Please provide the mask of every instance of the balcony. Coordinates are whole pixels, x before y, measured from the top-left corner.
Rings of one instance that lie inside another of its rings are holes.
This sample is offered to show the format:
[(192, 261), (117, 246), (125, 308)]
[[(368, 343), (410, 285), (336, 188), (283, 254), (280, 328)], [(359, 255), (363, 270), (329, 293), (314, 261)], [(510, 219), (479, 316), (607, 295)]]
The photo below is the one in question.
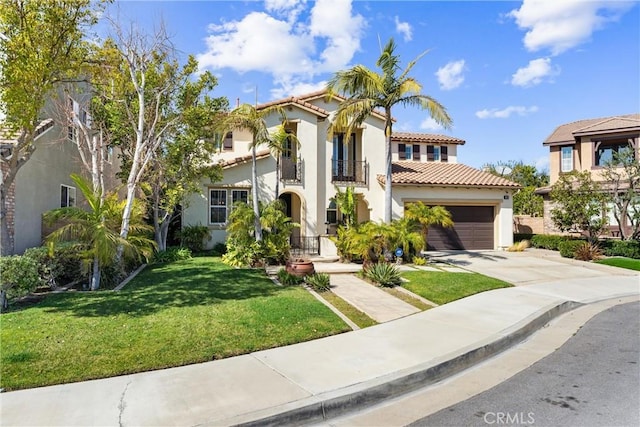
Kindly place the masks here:
[(332, 183), (367, 184), (368, 171), (369, 167), (367, 161), (339, 160), (332, 160)]
[(291, 158), (285, 157), (281, 157), (280, 162), (280, 177), (281, 181), (285, 182), (296, 183), (300, 183), (302, 179), (302, 161), (299, 159), (296, 160)]

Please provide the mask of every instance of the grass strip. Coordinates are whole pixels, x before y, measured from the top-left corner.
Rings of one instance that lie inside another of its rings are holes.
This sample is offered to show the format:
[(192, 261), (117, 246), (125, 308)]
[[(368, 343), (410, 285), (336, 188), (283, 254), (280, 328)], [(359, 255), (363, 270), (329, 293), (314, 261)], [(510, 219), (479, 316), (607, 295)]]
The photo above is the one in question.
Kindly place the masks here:
[(638, 271), (640, 271), (640, 260), (636, 259), (620, 257), (615, 257), (611, 258), (602, 259), (595, 261), (596, 263), (606, 265)]
[(410, 282), (401, 283), (403, 287), (416, 294), (421, 296), (426, 299), (441, 305), (461, 298), (489, 290), (513, 286), (506, 282), (475, 273), (461, 273), (422, 271), (405, 272), (401, 275)]
[(352, 321), (360, 328), (364, 328), (378, 324), (377, 322), (332, 292), (327, 291), (318, 294)]
[(301, 287), (278, 287), (260, 270), (231, 268), (221, 263), (220, 258), (198, 257), (188, 260), (149, 266), (120, 291), (71, 292), (49, 295), (40, 302), (22, 310), (5, 313), (1, 317), (0, 387), (11, 390), (93, 379), (209, 361), (309, 340), (348, 331), (349, 327), (327, 307)]
[(422, 311), (429, 310), (427, 309), (433, 308), (433, 306), (422, 301), (395, 288), (381, 287), (379, 288), (382, 289), (386, 292), (395, 297), (413, 306)]

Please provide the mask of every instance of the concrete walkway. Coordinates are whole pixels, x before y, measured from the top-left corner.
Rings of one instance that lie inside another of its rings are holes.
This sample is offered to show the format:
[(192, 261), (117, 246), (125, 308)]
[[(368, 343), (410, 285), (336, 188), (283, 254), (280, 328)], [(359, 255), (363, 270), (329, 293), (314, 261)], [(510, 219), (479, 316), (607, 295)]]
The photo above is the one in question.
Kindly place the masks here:
[(626, 275), (623, 270), (615, 270), (623, 273), (597, 277), (571, 279), (489, 291), (410, 316), (364, 329), (321, 339), (217, 361), (118, 377), (0, 394), (0, 424), (8, 426), (30, 425), (65, 426), (107, 425), (112, 426), (173, 426), (257, 424), (264, 425), (299, 425), (307, 421), (319, 421), (379, 402), (433, 383), (490, 357), (522, 340), (559, 314), (581, 305), (608, 299), (640, 295), (640, 279), (638, 275)]
[(379, 323), (381, 323), (396, 319), (419, 312), (420, 310), (413, 306), (393, 296), (381, 289), (371, 285), (355, 276), (351, 274), (331, 274), (331, 291)]

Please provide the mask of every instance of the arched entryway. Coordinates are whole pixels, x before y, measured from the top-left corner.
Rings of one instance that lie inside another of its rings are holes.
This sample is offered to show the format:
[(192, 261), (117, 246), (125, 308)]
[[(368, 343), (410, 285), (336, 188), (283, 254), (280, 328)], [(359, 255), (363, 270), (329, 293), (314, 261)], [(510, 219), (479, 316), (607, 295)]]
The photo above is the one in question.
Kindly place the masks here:
[(287, 191), (281, 194), (279, 198), (285, 205), (285, 214), (294, 222), (300, 224), (300, 226), (293, 229), (290, 242), (291, 242), (292, 249), (297, 249), (304, 245), (304, 240), (302, 230), (305, 228), (302, 222), (303, 200), (297, 193)]

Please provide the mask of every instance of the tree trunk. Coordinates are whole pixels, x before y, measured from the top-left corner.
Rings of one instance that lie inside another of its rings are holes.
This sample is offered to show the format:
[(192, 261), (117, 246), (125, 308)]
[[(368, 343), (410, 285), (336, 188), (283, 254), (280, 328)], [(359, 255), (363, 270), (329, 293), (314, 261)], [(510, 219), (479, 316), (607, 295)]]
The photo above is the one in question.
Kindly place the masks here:
[(0, 256), (6, 256), (13, 255), (14, 251), (14, 241), (13, 237), (9, 231), (8, 210), (6, 196), (6, 194), (9, 190), (9, 186), (5, 186), (4, 177), (0, 177), (0, 199)]
[(90, 290), (93, 291), (98, 290), (100, 286), (100, 267), (98, 258), (95, 256), (93, 262), (92, 275), (90, 285)]
[(258, 196), (257, 164), (256, 145), (255, 140), (252, 146), (252, 199), (253, 204), (254, 216), (255, 237), (258, 242), (262, 241), (262, 229), (260, 221), (260, 216)]
[(391, 223), (392, 217), (392, 155), (391, 136), (392, 132), (391, 113), (390, 108), (385, 111), (386, 115), (385, 138), (385, 162), (386, 166), (385, 183), (385, 223)]
[(279, 196), (279, 192), (280, 172), (280, 155), (276, 155), (276, 174), (275, 193), (275, 199), (273, 200), (277, 200)]
[(2, 289), (1, 291), (0, 289), (0, 312), (4, 312), (8, 307), (8, 302), (7, 297), (6, 290)]

